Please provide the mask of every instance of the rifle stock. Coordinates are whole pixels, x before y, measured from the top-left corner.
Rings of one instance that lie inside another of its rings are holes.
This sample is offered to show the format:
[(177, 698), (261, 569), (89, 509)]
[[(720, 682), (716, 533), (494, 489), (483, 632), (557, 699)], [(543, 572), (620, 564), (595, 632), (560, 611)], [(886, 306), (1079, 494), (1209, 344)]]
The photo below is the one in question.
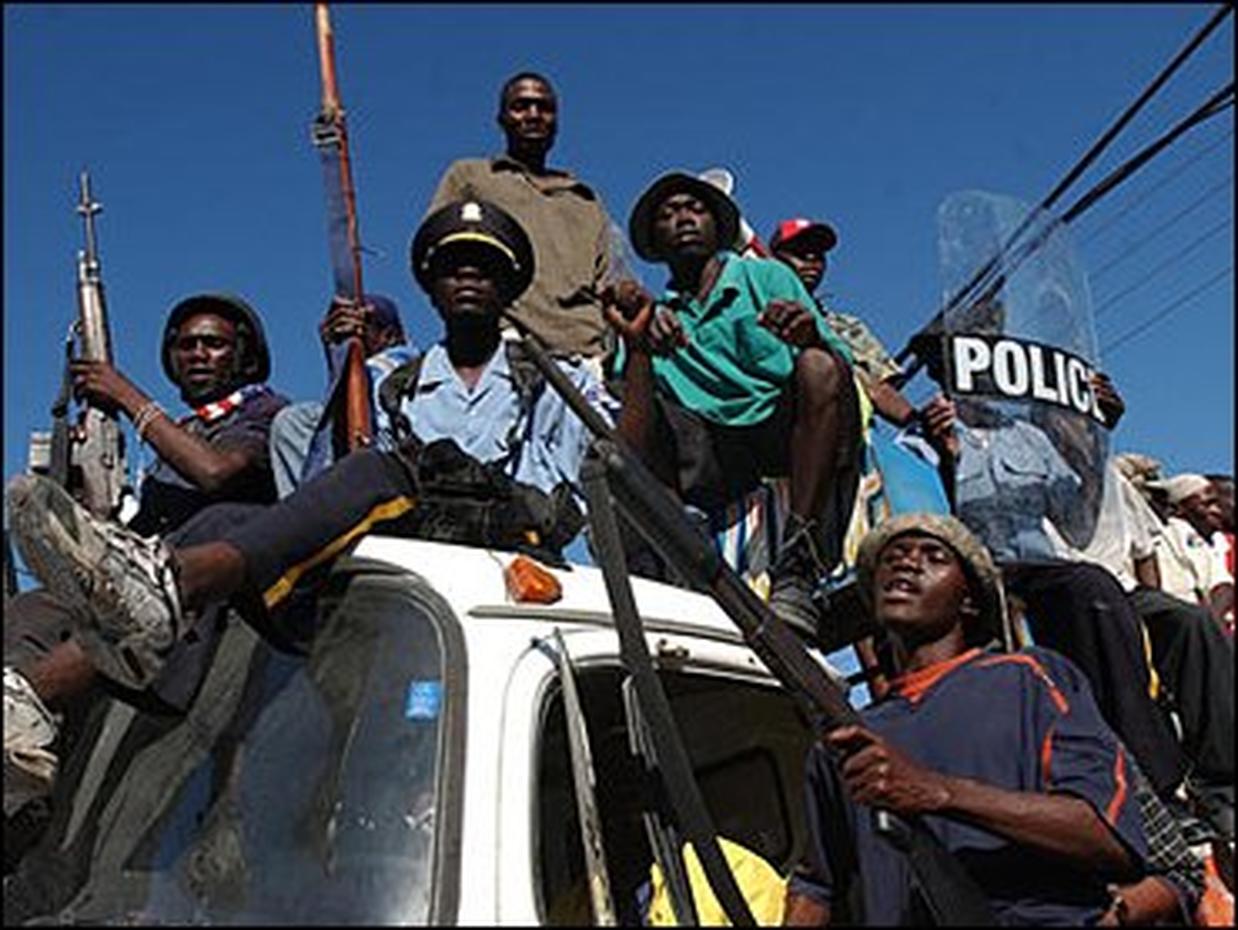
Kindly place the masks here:
[[(322, 91), (320, 110), (313, 122), (311, 136), (322, 160), (327, 210), (328, 241), (336, 295), (354, 302), (364, 301), (359, 230), (344, 110), (340, 101), (335, 63), (333, 35), (327, 3), (315, 3), (315, 22)], [(360, 338), (353, 337), (349, 340), (344, 373), (343, 446), (350, 451), (368, 443), (372, 437), (372, 415), (368, 377), (364, 366), (365, 356)]]

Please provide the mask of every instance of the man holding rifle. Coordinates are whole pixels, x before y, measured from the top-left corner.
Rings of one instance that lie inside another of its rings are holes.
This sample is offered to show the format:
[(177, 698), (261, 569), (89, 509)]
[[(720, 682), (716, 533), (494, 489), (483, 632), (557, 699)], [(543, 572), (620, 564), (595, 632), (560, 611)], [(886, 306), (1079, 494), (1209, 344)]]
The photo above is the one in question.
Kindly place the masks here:
[[(128, 526), (141, 535), (170, 534), (208, 505), (224, 502), (269, 503), (276, 500), (268, 451), (268, 435), (273, 417), (287, 401), (264, 385), (270, 371), (270, 358), (260, 317), (242, 298), (223, 294), (198, 294), (176, 303), (165, 322), (161, 353), (164, 370), (193, 413), (177, 421), (119, 370), (103, 361), (76, 361), (70, 364), (74, 390), (80, 398), (107, 411), (122, 411), (133, 423), (139, 438), (154, 447), (158, 457), (141, 484), (139, 510)], [(75, 606), (48, 589), (37, 589), (15, 596), (6, 606), (4, 630), (6, 722), (10, 711), (38, 686), (40, 676), (81, 680), (74, 694), (86, 695), (95, 681), (90, 664), (70, 637), (76, 621)], [(11, 814), (10, 787), (16, 804), (47, 790), (52, 770), (49, 759), (36, 752), (12, 754), (6, 729), (5, 758), (5, 813)], [(35, 731), (46, 732), (50, 716), (42, 712), (24, 716), (15, 712), (13, 724), (24, 718)], [(16, 791), (19, 781), (27, 786), (25, 791)]]
[(904, 671), (887, 699), (862, 711), (863, 724), (834, 729), (810, 754), (805, 790), (812, 840), (809, 867), (792, 882), (791, 921), (821, 923), (846, 916), (853, 924), (892, 925), (915, 923), (920, 910), (904, 855), (877, 836), (872, 807), (922, 818), (987, 893), (1000, 924), (1091, 924), (1101, 920), (1177, 916), (1179, 898), (1173, 885), (1157, 879), (1132, 885), (1145, 873), (1148, 843), (1136, 794), (1137, 772), (1128, 753), (1102, 720), (1084, 678), (1069, 660), (1039, 648), (1008, 654), (989, 651), (1004, 609), (998, 573), (987, 551), (957, 519), (940, 515), (910, 514), (892, 519), (868, 535), (861, 547), (858, 567), (860, 590), (901, 651)]
[[(337, 388), (349, 340), (360, 338), (365, 355), (366, 380), (370, 389), (373, 444), (386, 450), (393, 445), (390, 425), (380, 405), (379, 392), (386, 376), (413, 357), (396, 303), (385, 295), (369, 294), (364, 304), (358, 305), (335, 297), (318, 329), (328, 364), (329, 384)], [(271, 432), (271, 454), (277, 491), (280, 498), (286, 497), (302, 483), (328, 467), (335, 460), (331, 418), (324, 418), (324, 404), (316, 400), (290, 404), (276, 416)]]
[[(272, 508), (216, 507), (203, 512), (169, 543), (146, 538), (95, 519), (50, 481), (24, 476), (10, 482), (9, 499), (14, 535), (28, 565), (74, 612), (76, 642), (89, 658), (88, 674), (48, 674), (76, 644), (62, 643), (33, 670), (6, 717), (6, 807), (10, 788), (10, 744), (26, 756), (49, 758), (56, 731), (46, 708), (79, 691), (97, 672), (130, 689), (153, 693), (166, 702), (194, 687), (182, 655), (201, 648), (216, 630), (201, 618), (229, 599), (264, 633), (276, 632), (283, 647), (304, 637), (297, 612), (279, 610), (324, 575), (336, 556), (376, 526), (389, 533), (458, 541), (555, 557), (582, 525), (572, 492), (591, 436), (555, 391), (524, 373), (525, 363), (500, 335), (500, 315), (528, 285), (533, 273), (533, 250), (518, 222), (493, 204), (473, 201), (449, 204), (425, 220), (412, 243), (412, 270), (443, 318), (446, 336), (405, 372), (398, 413), (404, 438), (392, 452), (367, 447), (350, 454)], [(632, 322), (610, 313), (634, 359), (631, 378), (649, 377), (642, 330), (650, 315), (647, 306)], [(607, 419), (613, 409), (602, 386), (582, 364), (563, 361), (558, 366)], [(629, 404), (616, 427), (620, 436), (636, 435), (644, 416), (639, 404)], [(19, 718), (37, 721), (23, 743), (11, 728)], [(461, 501), (460, 488), (467, 483), (470, 500)]]

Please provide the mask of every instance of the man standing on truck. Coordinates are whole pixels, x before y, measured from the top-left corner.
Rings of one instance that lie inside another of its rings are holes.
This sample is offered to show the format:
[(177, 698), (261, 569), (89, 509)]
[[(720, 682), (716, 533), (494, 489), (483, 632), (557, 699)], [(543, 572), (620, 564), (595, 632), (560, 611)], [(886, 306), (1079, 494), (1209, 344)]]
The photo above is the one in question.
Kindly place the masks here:
[[(129, 688), (160, 696), (190, 693), (206, 669), (186, 670), (179, 659), (192, 639), (196, 650), (219, 632), (199, 619), (229, 598), (249, 621), (283, 645), (300, 646), (310, 634), (299, 611), (281, 611), (295, 591), (311, 590), (337, 557), (370, 530), (555, 555), (582, 526), (572, 490), (591, 437), (555, 391), (529, 373), (527, 360), (500, 332), (500, 317), (533, 277), (533, 251), (526, 235), (513, 218), (490, 202), (469, 201), (447, 205), (424, 221), (411, 246), (412, 271), (443, 318), (446, 337), (407, 368), (391, 375), (403, 439), (392, 452), (371, 448), (355, 451), (272, 507), (213, 507), (188, 524), (174, 546), (97, 521), (51, 481), (23, 476), (9, 483), (13, 533), (29, 567), (74, 610), (75, 638), (99, 673)], [(6, 713), (6, 795), (9, 789), (9, 749), (47, 753), (56, 731), (44, 706), (82, 687), (85, 676), (48, 678), (31, 675), (33, 687), (14, 697), (14, 709), (46, 722), (36, 742), (12, 730)], [(629, 350), (632, 383), (652, 377), (643, 336), (652, 309), (646, 304), (628, 320), (616, 310), (607, 311)], [(613, 409), (602, 386), (581, 363), (560, 361), (560, 367), (601, 413), (609, 417)], [(627, 440), (643, 428), (644, 411), (635, 403), (625, 407), (616, 432)]]
[[(119, 370), (105, 362), (83, 360), (72, 363), (74, 390), (94, 404), (123, 412), (133, 422), (138, 438), (153, 447), (158, 456), (140, 485), (140, 508), (128, 525), (140, 535), (171, 534), (208, 505), (224, 502), (270, 503), (276, 500), (267, 441), (273, 418), (288, 401), (265, 385), (272, 365), (260, 317), (246, 301), (233, 295), (207, 293), (187, 297), (172, 308), (164, 327), (161, 355), (164, 371), (192, 412), (177, 421)], [(31, 798), (47, 793), (54, 773), (54, 758), (21, 746), (53, 731), (50, 713), (28, 698), (48, 679), (78, 681), (74, 692), (87, 700), (95, 677), (88, 659), (70, 638), (75, 622), (75, 606), (52, 590), (41, 588), (20, 594), (6, 604), (4, 628), (5, 686), (5, 811), (6, 817)], [(10, 730), (31, 732), (10, 744)], [(69, 710), (63, 702), (52, 702), (55, 711)]]
[(855, 494), (860, 438), (859, 409), (848, 349), (814, 309), (811, 297), (790, 268), (774, 260), (741, 257), (724, 247), (735, 240), (739, 222), (738, 207), (719, 188), (688, 173), (672, 172), (656, 180), (640, 197), (631, 214), (629, 229), (634, 249), (644, 260), (667, 263), (672, 278), (649, 326), (656, 391), (651, 468), (690, 505), (712, 514), (751, 491), (765, 476), (788, 476), (790, 488), (789, 513), (771, 574), (770, 604), (783, 620), (810, 637), (818, 636), (819, 612), (812, 592), (838, 558)]
[(824, 923), (834, 919), (869, 925), (919, 924), (925, 916), (904, 855), (880, 835), (875, 809), (921, 818), (959, 860), (989, 898), (999, 924), (1083, 924), (1130, 916), (1132, 906), (1175, 914), (1178, 899), (1171, 885), (1139, 886), (1151, 899), (1128, 900), (1121, 889), (1145, 874), (1148, 847), (1134, 785), (1137, 773), (1127, 752), (1101, 718), (1082, 673), (1058, 654), (1034, 648), (1007, 655), (987, 648), (1000, 627), (1003, 603), (998, 572), (988, 552), (957, 519), (942, 515), (910, 514), (896, 517), (870, 533), (860, 547), (859, 588), (901, 652), (903, 671), (886, 699), (862, 711), (863, 724), (834, 729), (809, 754), (806, 788), (811, 843), (809, 867), (792, 881), (791, 919)]
[(440, 180), (427, 212), (432, 213), (448, 203), (469, 200), (489, 200), (516, 218), (532, 242), (535, 270), (528, 287), (511, 306), (512, 315), (540, 338), (555, 355), (600, 358), (607, 350), (608, 333), (601, 296), (610, 272), (611, 221), (596, 191), (568, 171), (548, 166), (547, 159), (555, 141), (559, 123), (559, 98), (549, 79), (535, 72), (521, 72), (506, 80), (500, 92), (497, 121), (506, 138), (506, 153), (487, 159), (464, 159), (453, 162)]

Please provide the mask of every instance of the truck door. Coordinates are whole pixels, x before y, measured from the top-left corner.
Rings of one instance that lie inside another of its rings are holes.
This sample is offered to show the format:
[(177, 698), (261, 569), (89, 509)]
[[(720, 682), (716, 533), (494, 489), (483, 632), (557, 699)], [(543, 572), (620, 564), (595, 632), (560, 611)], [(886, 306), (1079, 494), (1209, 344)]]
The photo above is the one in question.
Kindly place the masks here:
[[(785, 879), (804, 850), (806, 836), (803, 821), (803, 757), (813, 737), (794, 702), (769, 679), (751, 673), (750, 653), (739, 647), (675, 637), (650, 637), (662, 679), (707, 805), (721, 836), (766, 861)], [(589, 659), (573, 644), (577, 688), (588, 728), (608, 880), (619, 923), (638, 925), (648, 916), (655, 888), (651, 880), (652, 853), (642, 814), (654, 799), (641, 760), (634, 754), (622, 690), (627, 674), (614, 655)], [(587, 869), (581, 838), (562, 686), (552, 675), (541, 694), (533, 762), (532, 811), (533, 876), (539, 922), (555, 926), (591, 922)]]

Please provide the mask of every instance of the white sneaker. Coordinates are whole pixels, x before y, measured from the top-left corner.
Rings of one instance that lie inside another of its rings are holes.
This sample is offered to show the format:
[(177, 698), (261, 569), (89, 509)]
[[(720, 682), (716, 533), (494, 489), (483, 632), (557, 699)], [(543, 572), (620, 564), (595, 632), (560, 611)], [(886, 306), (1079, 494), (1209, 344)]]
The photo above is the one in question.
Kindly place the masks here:
[(7, 665), (4, 669), (4, 817), (10, 817), (31, 800), (49, 795), (53, 786), (58, 762), (57, 756), (47, 748), (56, 738), (58, 730), (55, 720), (25, 677)]
[(63, 599), (72, 609), (77, 622), (74, 637), (100, 673), (130, 688), (142, 689), (152, 681), (185, 628), (169, 550), (157, 537), (145, 538), (129, 530), (97, 518), (76, 503), (61, 486), (43, 477), (23, 475), (10, 480), (7, 491), (13, 537), (25, 562), (53, 594)]

